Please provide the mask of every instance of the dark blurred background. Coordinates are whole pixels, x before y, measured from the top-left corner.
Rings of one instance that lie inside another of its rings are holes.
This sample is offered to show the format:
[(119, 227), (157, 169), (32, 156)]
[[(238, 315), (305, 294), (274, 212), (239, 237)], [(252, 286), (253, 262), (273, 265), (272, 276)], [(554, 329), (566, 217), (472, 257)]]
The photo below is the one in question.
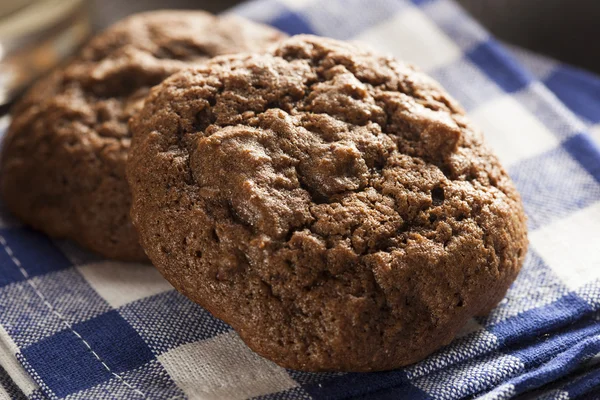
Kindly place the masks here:
[[(457, 0), (496, 36), (503, 40), (600, 73), (600, 0)], [(241, 2), (233, 0), (94, 0), (94, 28), (99, 29), (129, 14), (144, 10), (162, 8), (198, 8), (217, 13)]]

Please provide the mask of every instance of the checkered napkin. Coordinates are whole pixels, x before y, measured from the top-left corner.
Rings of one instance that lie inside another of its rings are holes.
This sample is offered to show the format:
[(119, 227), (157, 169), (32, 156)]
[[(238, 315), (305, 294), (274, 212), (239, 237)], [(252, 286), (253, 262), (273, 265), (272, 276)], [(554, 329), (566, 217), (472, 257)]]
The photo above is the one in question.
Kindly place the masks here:
[(529, 221), (531, 247), (522, 272), (500, 305), (486, 317), (471, 320), (454, 342), (423, 361), (401, 370), (367, 374), (305, 373), (286, 370), (250, 352), (231, 328), (173, 290), (152, 267), (107, 261), (85, 252), (68, 242), (55, 241), (23, 227), (3, 211), (0, 215), (0, 365), (11, 377), (1, 396), (60, 399), (220, 399), (258, 397), (271, 399), (346, 398), (392, 399), (458, 399), (462, 398), (505, 399), (525, 393), (546, 399), (592, 398), (600, 394), (600, 333), (600, 154), (587, 130), (600, 120), (600, 80), (568, 68), (518, 52), (515, 58), (449, 0), (350, 0), (306, 1), (261, 0), (241, 5), (233, 12), (274, 25), (290, 33), (306, 32), (343, 39), (356, 39), (415, 63), (438, 79), (464, 106), (483, 130), (521, 191)]

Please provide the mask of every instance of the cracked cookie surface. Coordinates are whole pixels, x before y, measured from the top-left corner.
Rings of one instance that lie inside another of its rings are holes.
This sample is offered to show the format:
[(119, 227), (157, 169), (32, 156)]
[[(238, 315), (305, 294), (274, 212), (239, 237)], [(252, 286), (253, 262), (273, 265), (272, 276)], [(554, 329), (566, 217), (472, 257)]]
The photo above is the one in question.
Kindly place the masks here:
[(69, 238), (107, 257), (128, 260), (146, 260), (129, 217), (130, 196), (125, 177), (125, 165), (130, 142), (128, 120), (141, 106), (150, 88), (180, 69), (203, 62), (214, 56), (242, 51), (258, 51), (285, 36), (277, 30), (235, 17), (218, 17), (199, 11), (160, 11), (140, 14), (125, 19), (94, 38), (65, 66), (35, 85), (12, 110), (13, 120), (4, 143), (1, 188), (4, 201), (13, 212), (28, 224), (53, 236)]
[(233, 326), (253, 350), (285, 367), (304, 370), (370, 371), (391, 369), (416, 362), (450, 341), (469, 318), (490, 311), (501, 299), (521, 267), (527, 248), (526, 225), (521, 200), (508, 176), (459, 107), (438, 84), (413, 67), (351, 44), (309, 36), (298, 36), (279, 43), (269, 54), (220, 57), (201, 67), (178, 72), (152, 91), (142, 111), (129, 122), (134, 136), (127, 173), (133, 197), (132, 218), (140, 234), (142, 245), (155, 265), (178, 290)]

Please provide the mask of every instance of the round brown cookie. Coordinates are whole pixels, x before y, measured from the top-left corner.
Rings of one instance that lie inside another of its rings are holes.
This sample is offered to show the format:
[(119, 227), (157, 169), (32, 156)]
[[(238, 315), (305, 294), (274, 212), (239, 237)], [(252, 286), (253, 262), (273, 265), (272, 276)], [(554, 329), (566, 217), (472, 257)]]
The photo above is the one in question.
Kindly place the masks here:
[(310, 36), (298, 36), (282, 42), (269, 54), (220, 57), (203, 67), (181, 71), (152, 90), (142, 111), (129, 122), (134, 135), (127, 172), (133, 198), (132, 219), (140, 234), (141, 243), (154, 264), (178, 290), (233, 326), (253, 350), (285, 367), (304, 370), (370, 371), (391, 369), (416, 362), (450, 341), (470, 317), (487, 313), (502, 298), (519, 271), (527, 249), (526, 224), (521, 201), (509, 177), (460, 108), (438, 84), (413, 67), (342, 42)]
[(149, 88), (183, 67), (203, 62), (212, 56), (240, 51), (257, 51), (285, 36), (278, 30), (234, 17), (217, 17), (201, 11), (160, 11), (135, 15), (120, 22), (94, 38), (70, 63), (34, 86), (13, 110), (13, 119), (3, 148), (1, 190), (4, 201), (13, 212), (27, 223), (53, 236), (71, 238), (88, 248), (108, 257), (126, 260), (142, 260), (146, 258), (129, 217), (130, 197), (125, 177), (125, 163), (131, 137), (126, 122), (140, 107)]

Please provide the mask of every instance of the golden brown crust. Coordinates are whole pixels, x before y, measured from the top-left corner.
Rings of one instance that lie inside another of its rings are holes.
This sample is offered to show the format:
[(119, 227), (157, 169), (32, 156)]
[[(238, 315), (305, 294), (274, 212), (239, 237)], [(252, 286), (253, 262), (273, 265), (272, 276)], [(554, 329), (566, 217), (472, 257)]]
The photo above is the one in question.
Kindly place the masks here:
[(285, 367), (306, 370), (370, 371), (392, 369), (418, 361), (450, 341), (469, 317), (489, 311), (503, 296), (521, 267), (527, 246), (525, 218), (520, 198), (506, 173), (457, 104), (430, 78), (408, 65), (338, 41), (301, 35), (283, 42), (266, 55), (242, 55), (219, 58), (203, 67), (179, 72), (154, 89), (141, 112), (130, 121), (134, 136), (127, 173), (133, 196), (132, 216), (143, 246), (156, 266), (177, 289), (233, 326), (253, 350)]
[(70, 63), (34, 86), (13, 110), (13, 119), (3, 148), (1, 190), (4, 201), (13, 212), (27, 223), (53, 236), (71, 238), (88, 248), (108, 257), (126, 260), (146, 260), (129, 217), (130, 197), (125, 177), (125, 164), (131, 137), (127, 125), (128, 120), (140, 107), (150, 88), (181, 68), (203, 62), (212, 56), (239, 51), (257, 51), (283, 37), (281, 33), (271, 28), (233, 17), (216, 17), (200, 11), (160, 11), (135, 15), (118, 23), (93, 39)]

